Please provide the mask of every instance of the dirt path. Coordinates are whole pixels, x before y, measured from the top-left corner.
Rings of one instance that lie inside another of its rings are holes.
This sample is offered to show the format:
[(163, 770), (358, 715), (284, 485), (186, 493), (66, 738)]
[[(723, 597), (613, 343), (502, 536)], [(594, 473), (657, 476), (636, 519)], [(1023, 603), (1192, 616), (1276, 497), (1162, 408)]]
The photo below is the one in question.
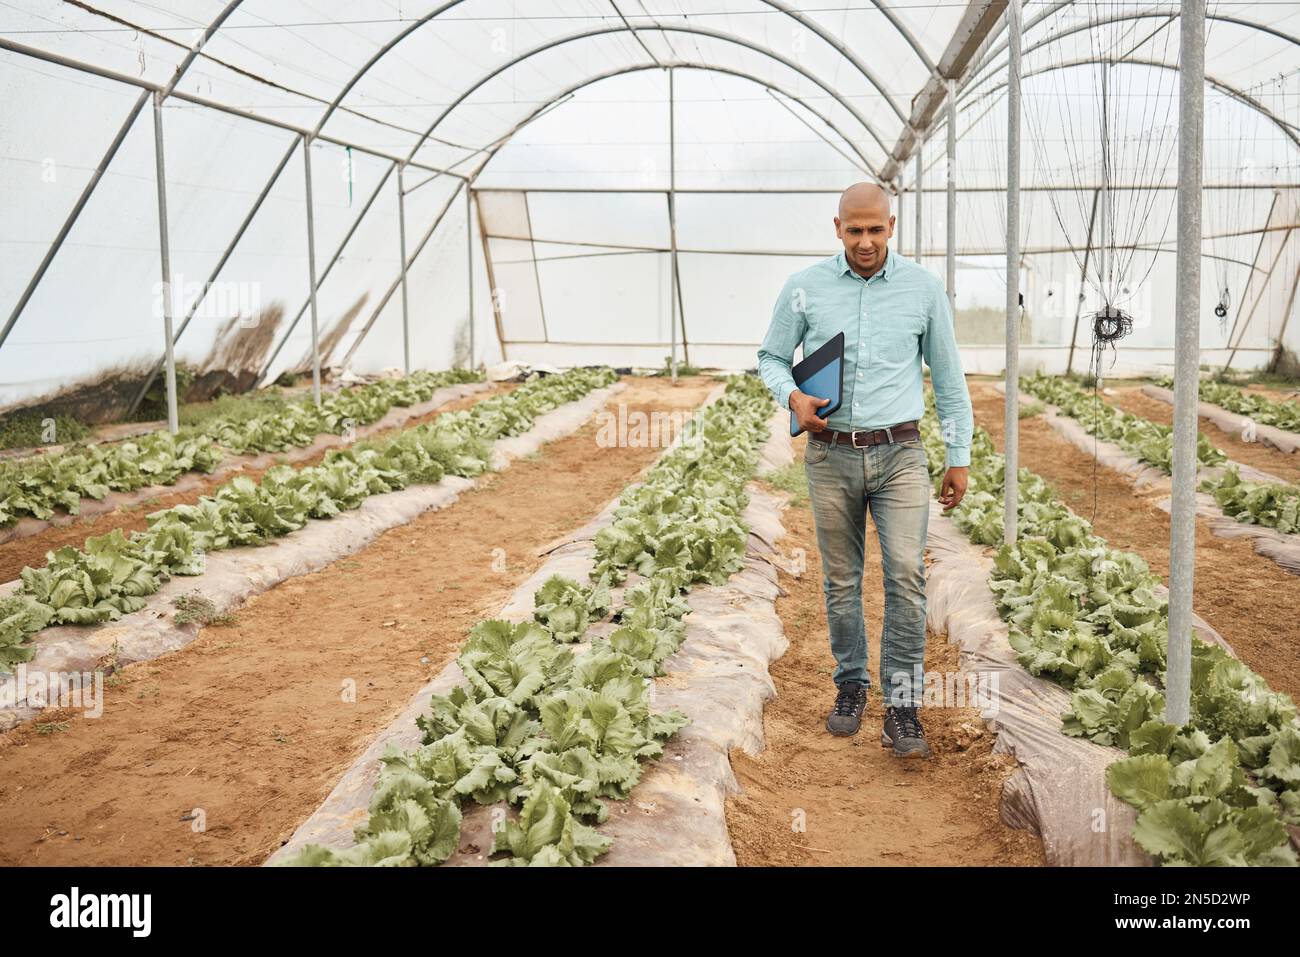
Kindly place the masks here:
[[(148, 529), (147, 515), (180, 504), (192, 504), (240, 474), (258, 480), (273, 464), (263, 468), (246, 468), (212, 477), (196, 476), (201, 483), (184, 491), (166, 492), (166, 486), (159, 486), (159, 494), (141, 502), (97, 515), (78, 518), (67, 524), (50, 526), (34, 535), (0, 544), (0, 583), (16, 580), (25, 566), (45, 566), (47, 552), (69, 544), (81, 549), (87, 537), (104, 535), (117, 528), (127, 532)], [(498, 384), (494, 389), (455, 400), (429, 413), (409, 420), (399, 428), (383, 430), (368, 436), (367, 440), (378, 438), (434, 420), (443, 413), (467, 408), (495, 394), (515, 388), (515, 384)], [(320, 463), (328, 450), (324, 450), (290, 464), (297, 469)]]
[[(1300, 602), (1300, 580), (1254, 551), (1249, 539), (1216, 538), (1206, 523), (1197, 519), (1194, 610), (1228, 640), (1240, 658), (1269, 682), (1272, 688), (1300, 700), (1300, 624), (1296, 623)], [(1138, 493), (1126, 478), (1100, 465), (1096, 466), (1096, 506), (1094, 514), (1094, 461), (1053, 430), (1041, 416), (1020, 419), (1020, 461), (1053, 484), (1063, 501), (1079, 514), (1091, 520), (1096, 531), (1114, 547), (1134, 551), (1147, 561), (1153, 571), (1167, 580), (1169, 568), (1170, 516), (1154, 504), (1161, 495)], [(986, 383), (971, 382), (971, 393), (977, 423), (989, 431), (999, 451), (1003, 445), (1003, 396)]]
[[(921, 716), (935, 757), (928, 761), (900, 761), (878, 744), (884, 705), (874, 691), (859, 734), (847, 740), (827, 734), (823, 724), (834, 697), (819, 561), (811, 510), (794, 504), (783, 514), (788, 536), (780, 545), (786, 555), (803, 548), (808, 568), (799, 578), (781, 573), (781, 584), (789, 592), (776, 603), (791, 647), (771, 668), (778, 696), (766, 706), (764, 717), (765, 750), (755, 759), (736, 749), (730, 757), (743, 791), (727, 801), (728, 824), (737, 859), (742, 866), (965, 865), (1042, 865), (1041, 844), (1035, 835), (1004, 826), (998, 812), (1002, 783), (1015, 767), (1014, 759), (990, 754), (993, 742), (974, 708), (926, 709)], [(883, 602), (878, 544), (873, 530), (868, 536), (864, 604), (871, 650), (874, 687), (878, 690), (878, 654)], [(927, 643), (926, 670), (957, 671), (957, 649), (933, 634)]]
[[(1300, 483), (1300, 454), (1284, 453), (1261, 442), (1247, 442), (1242, 440), (1239, 432), (1222, 430), (1208, 419), (1200, 418), (1199, 430), (1232, 460), (1260, 469), (1290, 483)], [(1116, 389), (1116, 396), (1106, 396), (1107, 402), (1132, 414), (1166, 426), (1172, 426), (1173, 406), (1144, 394), (1137, 388)]]
[[(193, 643), (175, 654), (126, 668), (105, 695), (104, 715), (95, 720), (59, 714), (22, 726), (0, 738), (0, 864), (155, 865), (259, 864), (311, 813), (377, 732), (389, 724), (421, 686), (453, 657), (470, 625), (495, 611), (540, 563), (537, 550), (589, 520), (663, 450), (655, 448), (598, 448), (595, 423), (486, 479), (454, 505), (388, 532), (362, 551), (314, 575), (292, 579), (247, 603), (230, 626), (205, 628)], [(708, 380), (629, 379), (630, 387), (611, 402), (650, 412), (696, 408), (714, 383)], [(203, 828), (185, 819), (202, 810)], [(355, 703), (344, 702), (346, 687), (355, 687)]]

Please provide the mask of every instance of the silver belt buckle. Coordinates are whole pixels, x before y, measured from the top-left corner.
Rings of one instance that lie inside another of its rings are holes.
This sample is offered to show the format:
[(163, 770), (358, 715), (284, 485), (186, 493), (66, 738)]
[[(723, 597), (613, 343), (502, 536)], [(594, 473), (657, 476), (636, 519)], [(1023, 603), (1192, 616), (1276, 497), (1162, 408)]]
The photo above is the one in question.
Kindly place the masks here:
[(850, 432), (852, 444), (854, 448), (864, 448), (868, 445), (859, 445), (856, 437), (860, 434), (872, 434), (883, 431), (886, 434), (889, 444), (894, 444), (894, 438), (892, 434), (892, 427), (886, 427), (882, 429), (864, 430)]

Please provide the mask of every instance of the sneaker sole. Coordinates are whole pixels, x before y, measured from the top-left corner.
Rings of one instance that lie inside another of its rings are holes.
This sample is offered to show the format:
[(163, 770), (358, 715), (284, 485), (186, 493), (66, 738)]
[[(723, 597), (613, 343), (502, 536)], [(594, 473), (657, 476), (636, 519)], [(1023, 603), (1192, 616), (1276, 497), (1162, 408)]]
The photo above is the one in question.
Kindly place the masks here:
[(834, 736), (843, 737), (849, 737), (857, 734), (860, 729), (860, 722), (859, 726), (850, 731), (837, 731), (831, 728), (828, 721), (825, 726), (827, 731)]
[(882, 747), (887, 748), (892, 748), (894, 755), (903, 758), (926, 758), (931, 757), (931, 751), (928, 745), (923, 743), (921, 747), (914, 748), (910, 750), (903, 750), (894, 746), (892, 739), (886, 734), (882, 733), (881, 742)]

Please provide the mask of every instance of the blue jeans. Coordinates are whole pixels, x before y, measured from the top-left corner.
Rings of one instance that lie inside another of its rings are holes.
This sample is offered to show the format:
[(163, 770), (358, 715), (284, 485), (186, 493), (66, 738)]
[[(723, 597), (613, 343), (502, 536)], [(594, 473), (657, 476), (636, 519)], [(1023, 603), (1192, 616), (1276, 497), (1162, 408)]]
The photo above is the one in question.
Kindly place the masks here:
[(926, 633), (925, 572), (923, 558), (927, 532), (931, 488), (926, 453), (920, 439), (857, 448), (837, 442), (834, 446), (809, 439), (804, 458), (823, 569), (823, 581), (831, 648), (838, 665), (833, 676), (836, 686), (851, 680), (869, 688), (870, 679), (867, 668), (868, 643), (862, 605), (866, 511), (870, 509), (881, 546), (884, 593), (884, 612), (879, 671), (887, 705), (908, 706), (920, 702)]

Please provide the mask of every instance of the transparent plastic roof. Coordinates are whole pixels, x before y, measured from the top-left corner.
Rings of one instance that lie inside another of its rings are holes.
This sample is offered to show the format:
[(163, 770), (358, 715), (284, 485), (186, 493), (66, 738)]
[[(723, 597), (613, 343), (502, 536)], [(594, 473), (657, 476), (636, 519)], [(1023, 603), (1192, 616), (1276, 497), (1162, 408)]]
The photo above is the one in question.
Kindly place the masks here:
[[(424, 0), (174, 0), (165, 5), (139, 0), (26, 0), (0, 8), (0, 37), (114, 74), (157, 84), (175, 83), (174, 94), (343, 141), (348, 145), (468, 174), (485, 164), (487, 153), (533, 115), (588, 84), (627, 71), (687, 64), (746, 78), (787, 97), (831, 126), (869, 170), (881, 169), (910, 122), (913, 99), (944, 67), (944, 56), (961, 40), (972, 8), (1005, 6), (929, 0), (803, 3), (761, 0)], [(1100, 60), (1177, 66), (1177, 4), (1028, 2), (1025, 8), (1025, 76)], [(1300, 5), (1266, 1), (1211, 3), (1207, 31), (1207, 72), (1214, 84), (1254, 99), (1296, 63)], [(986, 95), (1005, 74), (1005, 34), (1000, 18), (963, 79), (963, 101)]]
[[(260, 382), (300, 366), (309, 342), (303, 134), (310, 138), (322, 332), (335, 331), (340, 357), (374, 368), (396, 363), (401, 328), (396, 167), (405, 165), (408, 278), (434, 299), (430, 317), (463, 316), (482, 339), (603, 342), (618, 335), (600, 320), (614, 306), (627, 312), (626, 338), (657, 354), (670, 332), (668, 189), (678, 190), (679, 304), (690, 317), (714, 316), (698, 341), (750, 344), (757, 336), (736, 311), (762, 310), (772, 275), (826, 251), (827, 202), (849, 182), (882, 178), (900, 194), (900, 248), (914, 249), (915, 123), (924, 121), (925, 248), (943, 253), (946, 109), (939, 107), (946, 76), (958, 79), (958, 248), (968, 289), (997, 288), (994, 267), (1004, 231), (1006, 38), (1002, 3), (937, 0), (116, 0), (13, 0), (0, 6), (0, 88), (4, 94), (0, 195), (6, 215), (0, 231), (0, 403), (154, 354), (158, 234), (150, 93), (163, 92), (173, 270), (201, 283), (218, 274), (253, 283), (276, 334)], [(1137, 253), (1132, 268), (1164, 283), (1176, 172), (1178, 3), (1027, 1), (1024, 5), (1024, 250), (1054, 276), (1076, 272), (1102, 162), (1094, 131), (1105, 113), (1119, 149), (1107, 172), (1128, 190), (1112, 202)], [(1245, 291), (1276, 232), (1297, 220), (1292, 186), (1300, 183), (1300, 3), (1210, 2), (1206, 51), (1205, 244), (1217, 285)], [(177, 347), (184, 358), (213, 357), (222, 317), (198, 309)], [(446, 364), (463, 348), (459, 338), (419, 326), (425, 365)], [(598, 295), (576, 291), (584, 273), (602, 271)], [(1289, 270), (1294, 244), (1282, 244), (1275, 263)], [(503, 295), (514, 309), (491, 310)]]

